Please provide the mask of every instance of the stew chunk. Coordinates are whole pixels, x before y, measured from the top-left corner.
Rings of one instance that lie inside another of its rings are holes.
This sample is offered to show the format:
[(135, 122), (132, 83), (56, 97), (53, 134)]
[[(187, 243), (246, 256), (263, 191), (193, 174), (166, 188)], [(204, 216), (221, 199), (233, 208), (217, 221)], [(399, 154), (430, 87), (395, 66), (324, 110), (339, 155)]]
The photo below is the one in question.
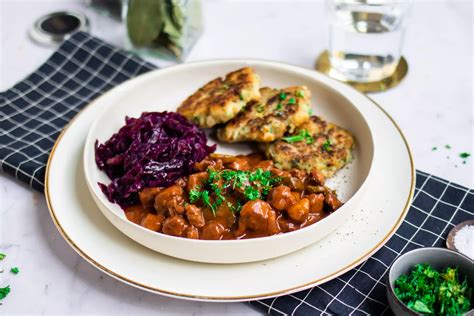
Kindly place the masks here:
[(267, 202), (258, 199), (256, 200), (247, 202), (242, 208), (240, 213), (239, 226), (239, 231), (244, 231), (247, 229), (253, 232), (267, 234), (270, 227), (276, 226), (276, 220), (275, 213)]

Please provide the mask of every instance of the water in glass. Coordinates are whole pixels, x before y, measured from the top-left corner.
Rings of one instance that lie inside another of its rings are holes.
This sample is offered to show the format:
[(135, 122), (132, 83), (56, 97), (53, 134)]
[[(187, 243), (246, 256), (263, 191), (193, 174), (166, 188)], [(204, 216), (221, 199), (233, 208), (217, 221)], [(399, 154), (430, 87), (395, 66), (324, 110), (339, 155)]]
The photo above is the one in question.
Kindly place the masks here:
[(377, 81), (389, 76), (395, 71), (400, 58), (405, 28), (404, 21), (411, 1), (395, 1), (345, 0), (328, 0), (329, 22), (329, 56), (331, 65), (339, 79), (361, 82)]

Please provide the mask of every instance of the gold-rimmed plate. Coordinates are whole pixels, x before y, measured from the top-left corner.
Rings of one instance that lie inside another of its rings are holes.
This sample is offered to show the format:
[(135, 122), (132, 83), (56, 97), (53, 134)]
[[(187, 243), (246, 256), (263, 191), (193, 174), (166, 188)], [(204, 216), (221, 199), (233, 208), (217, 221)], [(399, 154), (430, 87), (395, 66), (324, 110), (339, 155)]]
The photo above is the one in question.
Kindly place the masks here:
[(326, 282), (351, 269), (366, 259), (384, 244), (400, 225), (407, 212), (414, 188), (414, 169), (408, 145), (397, 126), (385, 112), (368, 98), (349, 87), (315, 72), (297, 67), (268, 62), (243, 60), (227, 60), (201, 63), (207, 67), (229, 66), (233, 67), (267, 65), (284, 68), (309, 76), (335, 90), (354, 104), (369, 124), (373, 134), (375, 153), (373, 163), (375, 176), (370, 178), (364, 195), (349, 219), (333, 233), (321, 241), (294, 253), (270, 260), (241, 264), (205, 264), (175, 259), (150, 250), (136, 243), (114, 228), (101, 213), (88, 192), (83, 174), (82, 153), (85, 139), (90, 126), (102, 109), (93, 102), (81, 112), (60, 136), (50, 156), (46, 176), (46, 195), (53, 221), (65, 239), (83, 258), (99, 269), (121, 281), (152, 292), (184, 299), (218, 301), (238, 301), (258, 299), (291, 293)]

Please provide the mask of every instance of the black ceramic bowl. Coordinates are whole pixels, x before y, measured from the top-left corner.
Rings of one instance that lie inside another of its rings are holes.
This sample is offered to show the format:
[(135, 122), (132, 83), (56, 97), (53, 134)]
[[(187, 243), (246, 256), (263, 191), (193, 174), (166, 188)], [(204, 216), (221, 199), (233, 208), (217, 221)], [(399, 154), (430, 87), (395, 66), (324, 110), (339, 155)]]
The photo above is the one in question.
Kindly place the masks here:
[[(461, 275), (467, 277), (469, 286), (474, 289), (474, 261), (467, 257), (457, 252), (443, 248), (421, 248), (410, 251), (402, 255), (395, 260), (389, 270), (387, 281), (387, 295), (389, 304), (395, 315), (420, 315), (420, 314), (410, 309), (401, 301), (395, 296), (394, 287), (395, 280), (403, 274), (408, 274), (414, 266), (420, 263), (430, 264), (434, 268), (438, 270), (448, 267), (458, 267)], [(473, 310), (472, 310), (466, 314), (471, 315), (474, 314)], [(473, 306), (472, 298), (471, 296), (471, 306)]]

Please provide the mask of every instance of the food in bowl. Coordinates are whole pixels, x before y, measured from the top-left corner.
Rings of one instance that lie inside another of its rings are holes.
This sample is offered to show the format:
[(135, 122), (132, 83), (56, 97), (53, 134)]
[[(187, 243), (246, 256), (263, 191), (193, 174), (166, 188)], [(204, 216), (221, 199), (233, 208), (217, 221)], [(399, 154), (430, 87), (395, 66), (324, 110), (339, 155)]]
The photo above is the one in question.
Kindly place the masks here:
[(237, 115), (247, 104), (247, 103), (260, 98), (260, 94), (259, 90), (260, 84), (260, 78), (251, 67), (246, 67), (230, 73), (223, 79), (219, 78), (212, 80), (199, 89), (192, 95), (190, 96), (178, 107), (177, 112), (196, 124), (202, 128), (210, 128), (218, 124), (225, 123)]
[(346, 165), (352, 158), (352, 151), (354, 144), (354, 140), (352, 136), (349, 132), (334, 124), (326, 121), (317, 116), (311, 116), (310, 120), (299, 127), (291, 134), (281, 139), (263, 146), (267, 158), (273, 160), (276, 167), (285, 170), (289, 170), (295, 168), (311, 172), (311, 170), (316, 170), (327, 178), (332, 177), (335, 173)]
[(308, 173), (296, 169), (285, 171), (275, 168), (272, 161), (264, 160), (258, 153), (245, 156), (232, 156), (213, 154), (196, 164), (191, 175), (181, 178), (173, 185), (165, 188), (157, 187), (144, 189), (139, 194), (141, 203), (124, 210), (129, 220), (146, 228), (169, 235), (197, 239), (216, 240), (241, 239), (262, 237), (289, 232), (311, 225), (337, 210), (342, 204), (333, 191), (324, 186), (324, 178), (315, 171)]
[(235, 142), (252, 141), (268, 143), (281, 138), (288, 132), (290, 133), (305, 122), (309, 120), (311, 106), (310, 103), (311, 95), (309, 89), (304, 86), (299, 87), (291, 87), (283, 89), (273, 89), (268, 87), (260, 89), (261, 98), (248, 103), (246, 107), (234, 118), (223, 127), (218, 130), (217, 135), (220, 141), (227, 142)]
[(99, 144), (96, 140), (95, 149), (95, 157), (98, 168), (104, 171), (112, 181), (107, 185), (99, 183), (100, 188), (112, 203), (118, 203), (122, 208), (138, 203), (138, 191), (147, 187), (166, 186), (171, 184), (191, 171), (195, 163), (201, 161), (210, 153), (215, 151), (216, 146), (207, 146), (207, 137), (203, 131), (180, 115), (173, 112), (150, 112), (142, 114), (139, 118), (125, 118), (125, 125), (105, 143)]
[[(257, 238), (290, 232), (312, 225), (338, 209), (342, 204), (335, 191), (323, 185), (326, 177), (331, 177), (350, 160), (354, 140), (349, 132), (316, 116), (312, 116), (311, 93), (306, 86), (296, 86), (282, 89), (260, 88), (260, 78), (251, 68), (246, 67), (227, 74), (224, 79), (218, 78), (206, 84), (178, 106), (177, 112), (160, 112), (143, 113), (138, 119), (126, 117), (126, 125), (103, 144), (96, 143), (96, 164), (113, 181), (108, 185), (98, 183), (110, 202), (119, 204), (125, 212), (127, 219), (150, 230), (168, 235), (193, 239), (220, 240)], [(220, 141), (229, 142), (255, 141), (265, 149), (267, 161), (262, 153), (234, 156), (212, 154), (217, 146), (208, 146), (205, 132), (198, 127), (208, 128), (216, 126)]]
[(394, 291), (397, 297), (409, 308), (417, 313), (439, 315), (462, 315), (470, 310), (472, 290), (469, 286), (466, 277), (461, 277), (457, 267), (448, 267), (438, 271), (428, 264), (418, 264), (413, 267), (409, 274), (404, 274), (395, 280)]

